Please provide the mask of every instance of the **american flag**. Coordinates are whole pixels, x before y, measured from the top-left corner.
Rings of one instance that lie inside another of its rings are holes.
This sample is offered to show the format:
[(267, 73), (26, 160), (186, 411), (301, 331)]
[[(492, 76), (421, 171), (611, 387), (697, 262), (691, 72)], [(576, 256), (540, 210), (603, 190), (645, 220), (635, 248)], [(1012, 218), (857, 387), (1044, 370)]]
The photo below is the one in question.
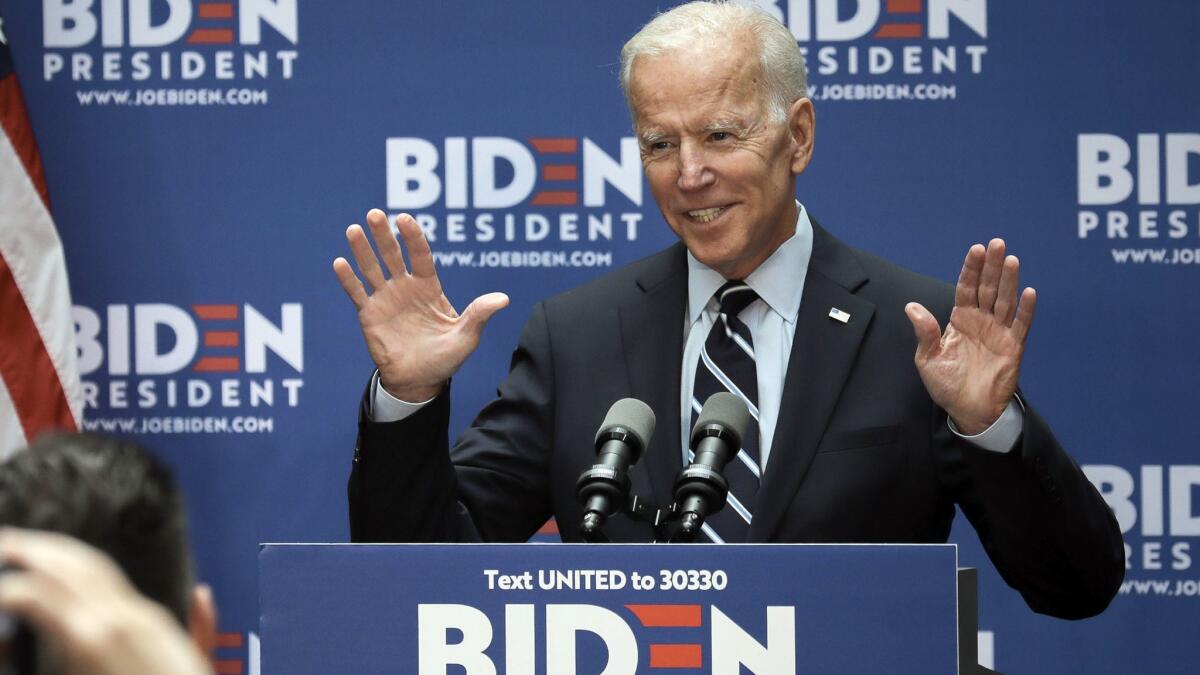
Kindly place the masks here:
[(44, 173), (14, 69), (2, 18), (0, 18), (0, 459), (51, 429), (76, 430), (82, 417), (81, 387), (77, 370), (70, 297), (63, 250), (51, 215)]

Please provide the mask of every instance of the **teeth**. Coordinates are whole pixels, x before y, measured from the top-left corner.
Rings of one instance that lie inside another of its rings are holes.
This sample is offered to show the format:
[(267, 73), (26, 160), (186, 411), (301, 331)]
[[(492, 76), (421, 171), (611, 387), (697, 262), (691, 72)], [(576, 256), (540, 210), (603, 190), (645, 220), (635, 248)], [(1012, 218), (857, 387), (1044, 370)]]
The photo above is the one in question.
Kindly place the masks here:
[(715, 219), (724, 209), (724, 207), (716, 207), (693, 211), (689, 211), (688, 215), (692, 218), (702, 223), (708, 223)]

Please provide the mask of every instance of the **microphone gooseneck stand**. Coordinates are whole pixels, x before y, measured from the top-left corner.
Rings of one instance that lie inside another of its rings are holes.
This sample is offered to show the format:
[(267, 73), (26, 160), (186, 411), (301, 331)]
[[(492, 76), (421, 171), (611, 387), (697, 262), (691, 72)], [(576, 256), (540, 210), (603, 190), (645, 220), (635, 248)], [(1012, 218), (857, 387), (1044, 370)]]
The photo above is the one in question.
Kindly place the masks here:
[(598, 462), (580, 476), (577, 485), (579, 502), (585, 507), (578, 533), (586, 543), (605, 543), (610, 541), (603, 528), (608, 518), (618, 512), (650, 525), (655, 534), (654, 543), (694, 543), (707, 517), (720, 511), (727, 504), (728, 484), (723, 474), (725, 466), (736, 454), (752, 418), (745, 403), (734, 394), (723, 392), (712, 395), (705, 403), (691, 434), (690, 446), (694, 454), (693, 462), (679, 472), (673, 488), (673, 501), (667, 508), (656, 508), (630, 492), (628, 470), (640, 457), (653, 430), (653, 414), (646, 405), (634, 399), (624, 399), (613, 405), (596, 438)]

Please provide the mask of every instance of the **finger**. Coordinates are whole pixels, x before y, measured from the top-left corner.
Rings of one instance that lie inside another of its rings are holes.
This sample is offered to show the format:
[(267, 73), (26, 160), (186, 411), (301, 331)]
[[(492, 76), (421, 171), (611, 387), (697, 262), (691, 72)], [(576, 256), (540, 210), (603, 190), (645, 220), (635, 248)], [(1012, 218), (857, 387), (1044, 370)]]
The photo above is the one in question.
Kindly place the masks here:
[(421, 228), (409, 214), (400, 214), (396, 220), (397, 228), (405, 243), (411, 264), (413, 276), (424, 279), (437, 278), (431, 249)]
[(0, 609), (17, 616), (33, 625), (40, 634), (61, 635), (64, 629), (64, 617), (72, 606), (68, 595), (57, 585), (47, 583), (34, 574), (26, 572), (9, 572), (0, 577)]
[(993, 312), (998, 290), (998, 285), (1005, 256), (1005, 243), (999, 238), (989, 241), (980, 278), (978, 297), (978, 307), (986, 312)]
[(974, 244), (968, 251), (956, 286), (955, 299), (955, 305), (959, 307), (974, 308), (978, 306), (978, 288), (980, 276), (985, 256), (985, 248), (979, 244)]
[(86, 589), (94, 581), (120, 585), (127, 583), (123, 574), (108, 556), (88, 544), (60, 533), (10, 528), (6, 528), (0, 534), (0, 555), (4, 561), (24, 571), (36, 574), (47, 580), (60, 584), (65, 588)]
[(114, 574), (104, 566), (108, 561), (86, 545), (60, 534), (6, 528), (0, 535), (0, 551), (6, 564), (13, 565), (13, 570), (0, 576), (0, 609), (17, 615), (34, 624), (42, 632), (62, 633), (66, 628), (66, 617), (77, 607), (81, 587), (86, 590), (93, 588), (97, 579), (103, 581)]
[(905, 308), (905, 312), (911, 323), (918, 342), (915, 358), (916, 362), (922, 363), (935, 353), (940, 344), (941, 332), (939, 325), (935, 317), (921, 304), (914, 302), (909, 302)]
[(189, 612), (187, 629), (193, 641), (203, 654), (208, 655), (212, 654), (217, 647), (216, 640), (219, 621), (212, 588), (205, 583), (198, 583), (193, 587)]
[(994, 314), (996, 319), (1004, 326), (1011, 325), (1014, 311), (1017, 304), (1017, 294), (1019, 287), (1019, 259), (1015, 256), (1009, 255), (1004, 259), (999, 280)]
[(59, 533), (15, 528), (5, 528), (0, 534), (0, 554), (5, 562), (27, 571), (42, 571), (53, 573), (65, 567), (72, 573), (77, 568), (86, 568), (91, 564), (102, 568), (107, 560), (97, 553), (95, 549), (73, 538)]
[(481, 333), (488, 320), (498, 311), (508, 305), (509, 299), (505, 293), (493, 292), (476, 298), (464, 311), (462, 315), (464, 328), (477, 336)]
[(382, 270), (362, 228), (357, 224), (353, 224), (346, 230), (346, 236), (355, 260), (367, 283), (375, 290), (381, 289), (386, 282), (383, 276)]
[(407, 276), (407, 271), (400, 246), (388, 224), (386, 215), (380, 209), (371, 209), (368, 213), (366, 218), (377, 248), (392, 278)]
[[(164, 609), (141, 597), (127, 583), (122, 587), (113, 587), (109, 581), (92, 579), (85, 587), (67, 589), (40, 574), (21, 572), (6, 574), (0, 582), (0, 605), (31, 624), (35, 633), (53, 643), (72, 666), (68, 671), (98, 673), (151, 672), (141, 663), (130, 664), (126, 659), (132, 636), (157, 643), (151, 655), (160, 660), (170, 653), (162, 648), (161, 637), (148, 632), (144, 617), (158, 613), (162, 615), (161, 625), (170, 625)], [(184, 672), (169, 667), (159, 672)]]
[(340, 284), (355, 306), (356, 310), (360, 310), (369, 298), (362, 283), (355, 274), (348, 261), (339, 256), (333, 263), (333, 270)]
[(1013, 323), (1013, 328), (1018, 338), (1023, 344), (1031, 327), (1036, 309), (1037, 295), (1035, 290), (1031, 287), (1026, 287), (1022, 293), (1020, 301)]

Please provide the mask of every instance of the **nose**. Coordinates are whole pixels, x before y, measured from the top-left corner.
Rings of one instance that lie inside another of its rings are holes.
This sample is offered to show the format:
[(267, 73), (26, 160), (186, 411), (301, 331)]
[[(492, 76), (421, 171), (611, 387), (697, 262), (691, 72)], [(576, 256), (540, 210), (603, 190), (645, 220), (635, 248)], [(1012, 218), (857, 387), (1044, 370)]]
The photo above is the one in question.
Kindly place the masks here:
[(704, 188), (715, 182), (715, 176), (708, 165), (706, 153), (700, 144), (685, 140), (680, 146), (678, 157), (679, 162), (677, 184), (680, 190), (687, 191), (692, 191)]

